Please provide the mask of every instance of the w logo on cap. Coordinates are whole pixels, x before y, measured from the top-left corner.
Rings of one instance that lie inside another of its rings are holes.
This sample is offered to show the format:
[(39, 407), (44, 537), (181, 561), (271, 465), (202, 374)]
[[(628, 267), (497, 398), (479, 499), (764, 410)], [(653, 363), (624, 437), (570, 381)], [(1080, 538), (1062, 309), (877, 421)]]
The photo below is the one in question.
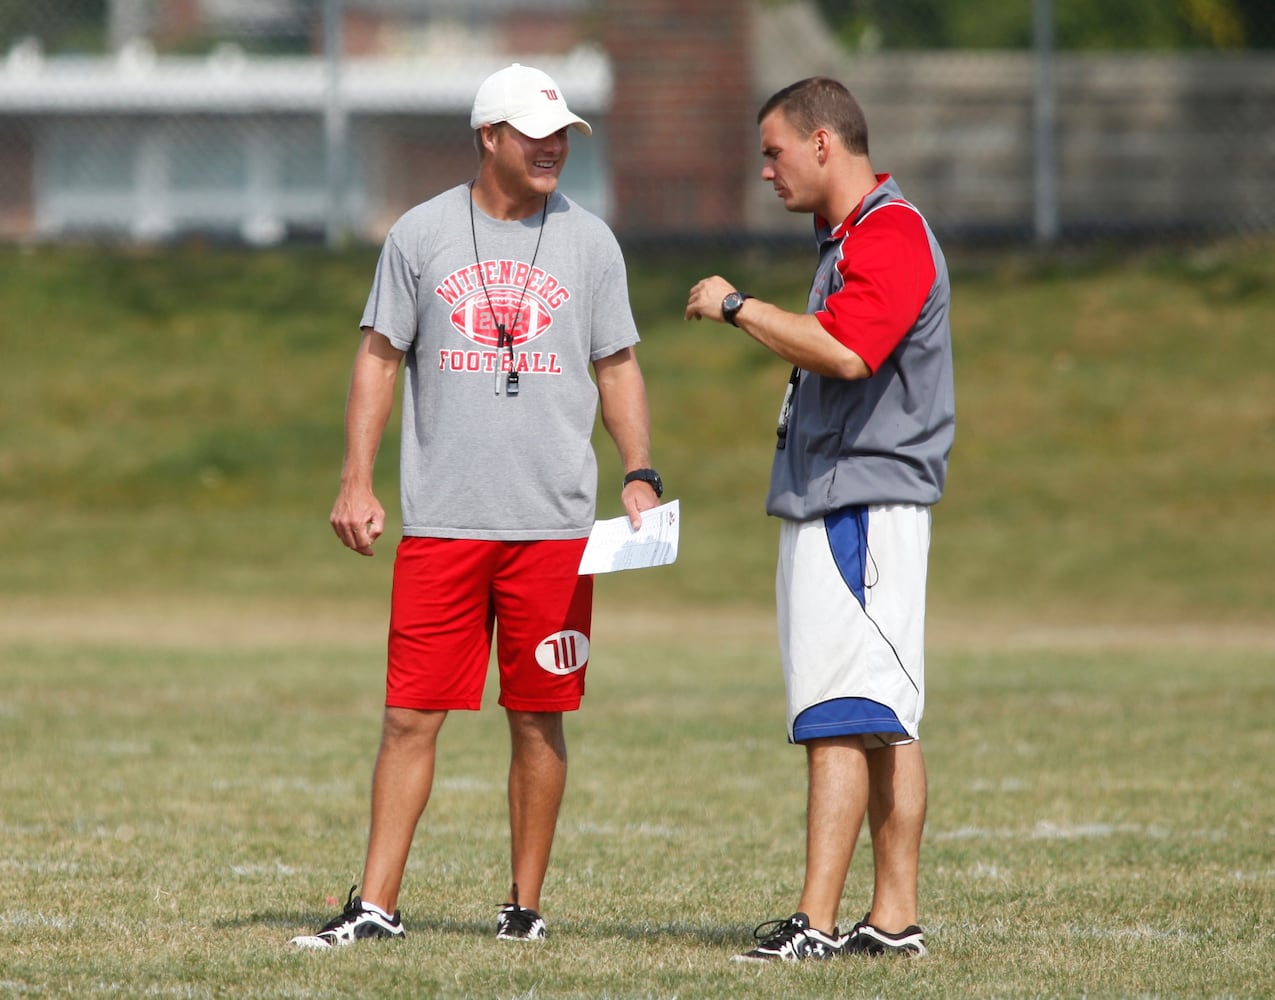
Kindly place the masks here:
[(531, 139), (541, 139), (569, 126), (575, 127), (581, 134), (588, 135), (593, 131), (587, 122), (570, 111), (567, 101), (555, 80), (540, 70), (514, 63), (490, 75), (479, 87), (470, 116), (471, 128), (476, 130), (485, 125), (507, 123)]

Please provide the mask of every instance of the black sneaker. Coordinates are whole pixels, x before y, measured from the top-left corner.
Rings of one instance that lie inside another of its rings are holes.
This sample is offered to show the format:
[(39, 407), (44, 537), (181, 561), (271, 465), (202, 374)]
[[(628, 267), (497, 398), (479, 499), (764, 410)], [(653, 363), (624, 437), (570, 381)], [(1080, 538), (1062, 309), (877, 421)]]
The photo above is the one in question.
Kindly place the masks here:
[(869, 923), (866, 914), (863, 920), (854, 925), (849, 935), (843, 951), (847, 954), (858, 954), (871, 956), (894, 955), (904, 955), (914, 957), (923, 957), (928, 954), (922, 929), (916, 925), (912, 925), (897, 933), (884, 932)]
[(790, 961), (810, 959), (827, 959), (840, 955), (848, 937), (842, 936), (835, 927), (831, 936), (810, 927), (808, 915), (798, 911), (789, 918), (764, 922), (754, 929), (754, 938), (760, 943), (751, 950), (733, 957), (732, 961), (770, 961), (777, 960)]
[(292, 939), (291, 944), (301, 948), (316, 949), (327, 949), (369, 939), (405, 939), (405, 933), (399, 914), (396, 910), (392, 920), (388, 920), (378, 912), (366, 908), (359, 897), (353, 895), (356, 887), (352, 886), (343, 912), (323, 926), (316, 934), (299, 936)]
[(537, 911), (519, 906), (518, 886), (514, 882), (511, 892), (513, 901), (502, 906), (499, 911), (497, 919), (497, 940), (536, 941), (545, 939), (547, 932), (546, 924)]
[(531, 941), (544, 939), (547, 934), (546, 924), (541, 916), (534, 910), (522, 907), (515, 903), (509, 903), (501, 907), (497, 920), (497, 938), (503, 940)]

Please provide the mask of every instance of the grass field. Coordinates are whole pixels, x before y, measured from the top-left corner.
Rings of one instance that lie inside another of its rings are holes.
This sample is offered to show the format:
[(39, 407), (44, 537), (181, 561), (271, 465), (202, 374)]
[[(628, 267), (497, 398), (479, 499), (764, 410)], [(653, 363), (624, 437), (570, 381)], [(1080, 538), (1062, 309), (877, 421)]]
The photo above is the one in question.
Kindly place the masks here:
[[(330, 913), (361, 869), (369, 771), (378, 733), (389, 548), (367, 561), (343, 552), (325, 524), (340, 457), (341, 405), (372, 253), (46, 250), (0, 252), (0, 753), (0, 994), (160, 996), (733, 997), (1261, 997), (1275, 995), (1275, 572), (1275, 341), (1275, 246), (1259, 242), (1098, 260), (955, 255), (959, 436), (948, 496), (936, 511), (926, 741), (932, 788), (921, 889), (930, 960), (751, 969), (729, 964), (757, 922), (791, 912), (801, 883), (804, 777), (801, 751), (785, 746), (769, 605), (775, 529), (760, 512), (784, 367), (725, 329), (680, 321), (687, 286), (713, 269), (755, 292), (801, 306), (808, 260), (631, 260), (660, 469), (684, 508), (683, 552), (676, 567), (602, 578), (588, 701), (569, 725), (573, 766), (544, 907), (553, 933), (543, 949), (498, 948), (491, 931), (506, 877), (503, 719), (493, 710), (448, 721), (435, 797), (417, 842), (402, 903), (411, 938), (402, 946), (302, 956), (284, 945)], [(859, 918), (871, 883), (866, 842), (852, 869), (841, 920)], [(615, 512), (615, 461), (601, 437), (603, 515)], [(380, 473), (387, 508), (397, 493), (391, 438)]]

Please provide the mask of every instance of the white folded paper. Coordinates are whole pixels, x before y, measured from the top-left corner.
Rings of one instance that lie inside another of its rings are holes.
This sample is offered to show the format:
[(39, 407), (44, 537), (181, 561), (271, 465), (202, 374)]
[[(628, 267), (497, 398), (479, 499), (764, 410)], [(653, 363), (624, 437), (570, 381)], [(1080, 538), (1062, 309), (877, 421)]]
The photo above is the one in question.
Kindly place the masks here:
[(643, 512), (641, 528), (634, 530), (627, 516), (596, 522), (589, 536), (579, 569), (579, 574), (586, 575), (665, 565), (675, 562), (678, 550), (680, 519), (679, 501), (675, 500)]

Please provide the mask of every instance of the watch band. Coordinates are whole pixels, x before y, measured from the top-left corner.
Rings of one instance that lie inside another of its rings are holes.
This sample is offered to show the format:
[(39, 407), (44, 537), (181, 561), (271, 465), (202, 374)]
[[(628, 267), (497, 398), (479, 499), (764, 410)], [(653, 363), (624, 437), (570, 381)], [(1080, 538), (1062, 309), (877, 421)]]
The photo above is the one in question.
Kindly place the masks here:
[(632, 482), (641, 481), (648, 483), (656, 494), (657, 498), (662, 496), (663, 490), (662, 479), (656, 470), (649, 468), (644, 468), (631, 471), (624, 476), (623, 485), (627, 485)]

